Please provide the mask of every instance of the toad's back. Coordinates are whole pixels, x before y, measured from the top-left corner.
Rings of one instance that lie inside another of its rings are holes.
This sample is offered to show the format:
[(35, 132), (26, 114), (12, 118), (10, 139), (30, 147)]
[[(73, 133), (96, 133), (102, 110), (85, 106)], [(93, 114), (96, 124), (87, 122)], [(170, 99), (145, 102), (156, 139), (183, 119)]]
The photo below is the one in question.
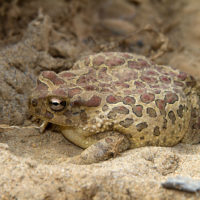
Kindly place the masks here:
[[(112, 130), (125, 134), (129, 139), (132, 148), (149, 145), (164, 146), (172, 146), (178, 143), (184, 137), (189, 139), (188, 135), (191, 135), (199, 131), (200, 125), (200, 121), (197, 115), (199, 114), (199, 97), (196, 92), (196, 82), (191, 76), (167, 66), (155, 65), (147, 59), (145, 57), (127, 53), (112, 52), (110, 53), (100, 53), (86, 57), (78, 61), (71, 70), (62, 72), (58, 74), (51, 72), (43, 72), (39, 78), (41, 82), (38, 86), (35, 91), (36, 96), (40, 93), (37, 99), (49, 99), (49, 97), (56, 97), (65, 99), (68, 103), (65, 109), (61, 113), (55, 112), (48, 108), (44, 111), (40, 111), (39, 117), (50, 122), (63, 126), (78, 127), (82, 130), (85, 135), (90, 136)], [(48, 89), (41, 92), (40, 84), (46, 84)], [(46, 115), (46, 111), (52, 114)]]

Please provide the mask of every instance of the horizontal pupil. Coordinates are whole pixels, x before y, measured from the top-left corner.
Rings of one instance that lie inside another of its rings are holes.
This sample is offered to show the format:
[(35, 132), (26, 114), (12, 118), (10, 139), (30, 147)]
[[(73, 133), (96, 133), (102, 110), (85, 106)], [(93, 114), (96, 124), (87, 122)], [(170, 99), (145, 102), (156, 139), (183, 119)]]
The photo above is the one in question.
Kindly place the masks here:
[(60, 102), (51, 102), (49, 103), (55, 106), (61, 105), (64, 106), (66, 105), (66, 102), (64, 101)]
[(51, 104), (56, 106), (60, 104), (61, 103), (55, 102), (50, 101), (50, 105)]

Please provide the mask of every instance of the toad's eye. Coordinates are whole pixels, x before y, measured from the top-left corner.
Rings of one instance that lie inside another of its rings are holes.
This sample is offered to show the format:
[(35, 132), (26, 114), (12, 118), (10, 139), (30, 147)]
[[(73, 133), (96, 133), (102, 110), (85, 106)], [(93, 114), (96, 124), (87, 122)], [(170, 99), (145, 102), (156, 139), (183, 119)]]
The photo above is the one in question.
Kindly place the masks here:
[(49, 105), (51, 109), (51, 110), (56, 111), (61, 111), (65, 108), (66, 104), (66, 101), (55, 98), (53, 98), (49, 100)]

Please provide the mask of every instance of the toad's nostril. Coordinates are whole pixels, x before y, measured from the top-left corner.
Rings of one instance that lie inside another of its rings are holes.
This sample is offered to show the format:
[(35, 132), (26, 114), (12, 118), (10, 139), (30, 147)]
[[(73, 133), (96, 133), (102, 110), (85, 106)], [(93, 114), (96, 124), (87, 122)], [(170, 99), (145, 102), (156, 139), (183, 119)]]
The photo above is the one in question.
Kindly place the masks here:
[(35, 107), (39, 104), (38, 103), (36, 99), (32, 99), (31, 103), (33, 107)]

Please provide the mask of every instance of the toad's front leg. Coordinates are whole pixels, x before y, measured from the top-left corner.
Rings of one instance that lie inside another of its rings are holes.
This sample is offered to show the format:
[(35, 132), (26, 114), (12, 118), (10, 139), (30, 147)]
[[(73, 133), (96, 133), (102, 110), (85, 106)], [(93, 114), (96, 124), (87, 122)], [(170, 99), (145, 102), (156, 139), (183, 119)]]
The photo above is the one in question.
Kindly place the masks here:
[(128, 149), (130, 145), (129, 141), (126, 136), (123, 135), (117, 132), (111, 131), (112, 132), (105, 133), (101, 133), (101, 136), (106, 136), (101, 139), (95, 141), (95, 138), (89, 137), (82, 137), (81, 139), (83, 140), (82, 143), (87, 143), (92, 141), (93, 139), (93, 144), (92, 144), (81, 153), (81, 154), (68, 159), (67, 161), (68, 163), (81, 164), (90, 164), (95, 163), (106, 160), (112, 157), (114, 157), (120, 152), (122, 152)]

